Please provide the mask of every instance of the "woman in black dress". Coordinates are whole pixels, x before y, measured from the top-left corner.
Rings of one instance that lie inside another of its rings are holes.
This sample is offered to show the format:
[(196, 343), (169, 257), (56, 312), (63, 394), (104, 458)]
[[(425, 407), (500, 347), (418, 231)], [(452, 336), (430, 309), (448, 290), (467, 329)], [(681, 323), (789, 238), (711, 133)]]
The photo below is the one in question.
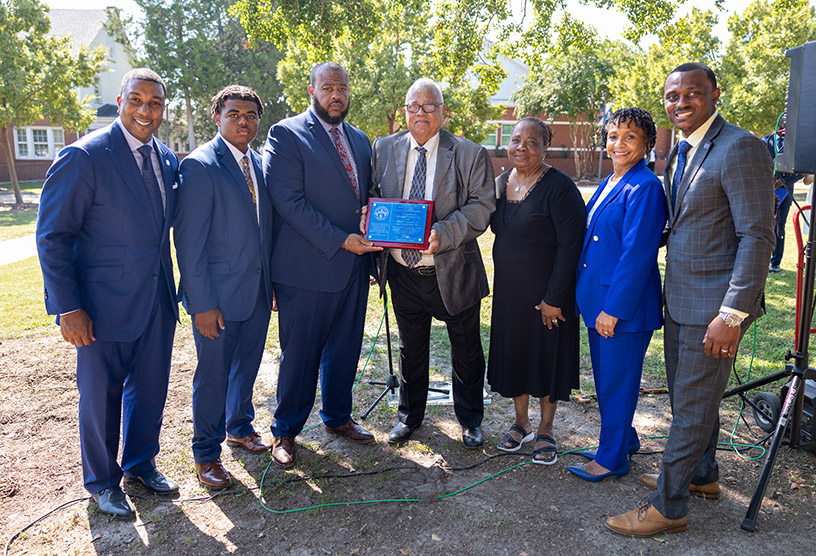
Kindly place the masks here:
[[(575, 314), (575, 268), (581, 251), (585, 227), (585, 205), (575, 183), (564, 174), (544, 163), (544, 155), (551, 139), (551, 128), (538, 118), (524, 118), (514, 127), (508, 150), (514, 168), (497, 177), (497, 209), (492, 218), (491, 227), (495, 235), (493, 250), (494, 272), (493, 302), (488, 370), (488, 381), (493, 391), (514, 400), (515, 420), (507, 432), (503, 433), (497, 447), (505, 451), (517, 451), (524, 443), (535, 439), (532, 463), (550, 465), (557, 461), (557, 447), (553, 432), (553, 420), (558, 400), (568, 400), (571, 390), (579, 387), (579, 322)], [(535, 432), (528, 413), (530, 395), (540, 399), (541, 421)]]

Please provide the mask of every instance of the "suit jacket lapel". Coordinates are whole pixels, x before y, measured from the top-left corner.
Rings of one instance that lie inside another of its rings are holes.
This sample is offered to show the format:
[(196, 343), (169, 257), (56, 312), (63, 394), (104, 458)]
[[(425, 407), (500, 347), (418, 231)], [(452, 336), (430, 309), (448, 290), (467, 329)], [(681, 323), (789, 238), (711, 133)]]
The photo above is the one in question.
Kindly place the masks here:
[(671, 167), (671, 163), (677, 153), (679, 142), (673, 147), (666, 160), (666, 164), (664, 170), (664, 178), (663, 183), (667, 206), (667, 212), (669, 223), (673, 222), (674, 216), (674, 207), (672, 204), (671, 188), (672, 186), (671, 182), (672, 176)]
[[(237, 187), (241, 198), (245, 200), (245, 205), (253, 220), (257, 221), (255, 209), (252, 200), (252, 196), (242, 170), (224, 141), (220, 136), (215, 138), (215, 149), (221, 165), (232, 176), (233, 185)], [(259, 175), (256, 168), (256, 177)]]
[[(623, 189), (629, 182), (634, 174), (645, 166), (645, 161), (641, 160), (632, 167), (627, 172), (618, 182), (604, 199), (600, 203), (593, 215), (593, 218), (587, 231), (584, 237), (584, 248), (587, 244), (592, 234), (596, 223), (602, 211), (621, 193)], [(605, 187), (611, 177), (610, 175), (597, 189), (595, 194), (587, 206), (587, 215), (594, 204), (593, 200), (597, 199), (602, 191), (602, 187)]]
[[(342, 163), (338, 152), (331, 138), (318, 120), (318, 117), (309, 109), (308, 113), (309, 115), (308, 125), (317, 139), (327, 152), (329, 158), (333, 161), (336, 168), (344, 178), (347, 183), (349, 188), (353, 191), (353, 186), (346, 170)], [(350, 138), (348, 143), (351, 143)]]
[(118, 124), (114, 122), (109, 134), (110, 145), (108, 151), (108, 155), (126, 187), (131, 193), (134, 198), (138, 212), (145, 219), (147, 227), (151, 229), (154, 233), (158, 234), (153, 211), (144, 183), (141, 177), (141, 170)]
[(169, 237), (169, 230), (174, 212), (175, 191), (176, 177), (170, 157), (170, 153), (168, 149), (158, 141), (154, 139), (153, 144), (155, 150), (161, 166), (161, 170), (165, 193), (165, 210), (164, 227), (162, 233), (162, 237)]
[(453, 163), (453, 144), (447, 131), (441, 130), (437, 152), (437, 156), (432, 197), (435, 199), (440, 196), (445, 195), (456, 195), (457, 191), (447, 191), (444, 189), (452, 183), (455, 187), (458, 183), (457, 179), (451, 179), (450, 169)]
[(719, 114), (712, 123), (701, 142), (699, 143), (692, 159), (688, 163), (683, 173), (683, 177), (677, 192), (677, 204), (678, 208), (682, 204), (682, 200), (689, 188), (692, 181), (710, 152), (714, 144), (714, 138), (718, 135), (724, 124), (724, 120)]
[(394, 145), (394, 160), (396, 175), (395, 191), (389, 192), (388, 196), (392, 198), (402, 198), (404, 189), (407, 160), (411, 145), (409, 133), (405, 133)]

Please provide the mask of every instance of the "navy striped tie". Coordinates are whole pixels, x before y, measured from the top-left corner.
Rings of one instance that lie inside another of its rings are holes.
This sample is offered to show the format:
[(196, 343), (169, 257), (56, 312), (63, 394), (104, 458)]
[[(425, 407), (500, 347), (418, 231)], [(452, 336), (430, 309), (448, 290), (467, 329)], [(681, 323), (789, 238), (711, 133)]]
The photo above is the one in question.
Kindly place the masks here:
[[(409, 199), (413, 199), (420, 200), (425, 198), (426, 182), (426, 149), (423, 147), (415, 147), (419, 154), (415, 167), (409, 192)], [(412, 268), (420, 261), (422, 256), (418, 250), (408, 249), (402, 249), (402, 256), (408, 267)]]

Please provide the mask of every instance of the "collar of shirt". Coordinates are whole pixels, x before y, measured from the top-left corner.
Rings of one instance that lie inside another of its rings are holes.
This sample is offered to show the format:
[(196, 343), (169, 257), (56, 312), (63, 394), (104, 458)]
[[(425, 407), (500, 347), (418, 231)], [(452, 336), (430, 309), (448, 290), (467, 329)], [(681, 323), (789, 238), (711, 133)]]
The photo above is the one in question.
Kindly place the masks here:
[(147, 144), (151, 144), (151, 159), (153, 164), (154, 172), (156, 175), (162, 198), (163, 204), (166, 204), (165, 184), (164, 183), (162, 168), (162, 163), (159, 157), (155, 143), (151, 135), (150, 143), (144, 143), (132, 135), (126, 128), (118, 116), (116, 120), (133, 155), (139, 169), (141, 172), (143, 161), (142, 157), (138, 150), (139, 148)]
[[(429, 200), (433, 199), (433, 186), (435, 178), (436, 162), (437, 155), (440, 138), (440, 134), (438, 133), (421, 146), (426, 149), (425, 157), (426, 159), (426, 186), (425, 199)], [(414, 171), (419, 154), (416, 149), (420, 146), (416, 141), (413, 136), (409, 133), (410, 146), (407, 158), (406, 165), (405, 181), (403, 185), (403, 198), (409, 198)]]
[(345, 137), (345, 132), (344, 127), (342, 123), (335, 125), (330, 124), (326, 122), (310, 107), (308, 109), (316, 118), (320, 123), (331, 139), (331, 130), (336, 127), (338, 128), (342, 136)]
[[(716, 110), (706, 122), (705, 122), (697, 129), (687, 137), (683, 137), (682, 139), (688, 142), (691, 146), (690, 150), (688, 151), (686, 160), (690, 161), (696, 152), (698, 147), (704, 138), (717, 116), (718, 112)], [(673, 175), (677, 164), (676, 152), (671, 164), (671, 175)]]

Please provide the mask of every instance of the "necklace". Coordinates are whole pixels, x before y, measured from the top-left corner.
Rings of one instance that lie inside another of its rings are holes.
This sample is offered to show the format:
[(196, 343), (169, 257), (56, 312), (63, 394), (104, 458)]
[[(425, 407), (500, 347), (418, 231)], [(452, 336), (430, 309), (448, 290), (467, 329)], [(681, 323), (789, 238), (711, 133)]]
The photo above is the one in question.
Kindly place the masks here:
[(524, 181), (526, 183), (522, 183), (518, 176), (518, 172), (514, 169), (508, 181), (515, 181), (515, 185), (512, 190), (517, 193), (521, 191), (523, 185), (525, 191), (529, 190), (532, 185), (536, 184), (548, 167), (544, 166), (534, 175)]

